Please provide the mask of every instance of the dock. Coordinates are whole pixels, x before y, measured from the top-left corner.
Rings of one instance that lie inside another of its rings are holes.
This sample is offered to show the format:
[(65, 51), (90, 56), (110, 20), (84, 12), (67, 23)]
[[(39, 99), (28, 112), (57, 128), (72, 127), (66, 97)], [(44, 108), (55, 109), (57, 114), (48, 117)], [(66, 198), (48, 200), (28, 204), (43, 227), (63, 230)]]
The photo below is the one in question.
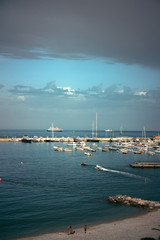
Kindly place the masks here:
[[(82, 142), (80, 141), (89, 142), (124, 142), (136, 142), (137, 140), (137, 138), (133, 137), (123, 136), (119, 137), (39, 137), (45, 141), (54, 142)], [(144, 140), (147, 141), (151, 141), (155, 140), (156, 141), (160, 141), (160, 136), (158, 135), (159, 136), (154, 135), (156, 136), (144, 138), (142, 137), (138, 137), (138, 140), (141, 142)], [(5, 138), (0, 138), (0, 142), (9, 142), (13, 140), (13, 137), (3, 137)], [(19, 142), (22, 141), (22, 137), (17, 138), (15, 137)], [(34, 140), (34, 137), (31, 137), (32, 140)]]
[[(78, 138), (74, 137), (76, 138), (68, 137), (53, 137), (55, 138), (49, 137), (43, 137), (44, 143), (45, 141), (52, 142), (82, 142), (80, 141), (89, 142), (108, 142), (112, 140), (109, 138), (90, 138), (86, 137)], [(8, 142), (12, 141), (12, 138), (8, 137), (9, 138), (0, 138), (0, 142)], [(17, 138), (17, 141), (20, 142), (22, 141), (22, 138)], [(32, 142), (34, 138), (31, 137)]]
[(160, 168), (160, 162), (135, 162), (131, 164), (129, 164), (129, 165), (134, 168)]

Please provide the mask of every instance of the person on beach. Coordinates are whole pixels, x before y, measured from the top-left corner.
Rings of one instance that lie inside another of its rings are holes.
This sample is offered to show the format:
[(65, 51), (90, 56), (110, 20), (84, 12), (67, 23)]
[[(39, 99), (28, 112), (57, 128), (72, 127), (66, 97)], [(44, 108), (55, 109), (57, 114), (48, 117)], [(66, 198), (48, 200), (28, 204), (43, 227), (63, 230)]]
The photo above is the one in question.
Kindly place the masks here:
[(67, 232), (69, 235), (70, 231), (71, 226), (68, 226), (67, 228)]
[(72, 226), (70, 226), (70, 234), (74, 234), (76, 232), (72, 230)]
[(87, 230), (87, 226), (85, 224), (84, 228), (85, 234)]

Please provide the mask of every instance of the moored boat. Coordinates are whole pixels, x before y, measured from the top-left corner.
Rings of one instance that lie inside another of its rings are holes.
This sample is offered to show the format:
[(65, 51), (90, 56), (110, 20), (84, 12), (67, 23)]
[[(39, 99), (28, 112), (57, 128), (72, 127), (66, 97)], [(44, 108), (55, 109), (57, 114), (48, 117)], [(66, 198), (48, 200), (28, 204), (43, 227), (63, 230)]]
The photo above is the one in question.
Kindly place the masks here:
[(110, 129), (106, 129), (105, 132), (112, 132), (112, 130)]
[(62, 151), (67, 152), (72, 152), (72, 149), (66, 148)]
[(23, 136), (21, 141), (25, 143), (31, 143), (32, 142), (32, 138), (31, 138), (27, 135), (25, 135)]
[(89, 156), (91, 156), (91, 153), (87, 152), (85, 152), (84, 155)]
[(19, 142), (19, 139), (15, 137), (12, 137), (10, 140), (10, 142)]

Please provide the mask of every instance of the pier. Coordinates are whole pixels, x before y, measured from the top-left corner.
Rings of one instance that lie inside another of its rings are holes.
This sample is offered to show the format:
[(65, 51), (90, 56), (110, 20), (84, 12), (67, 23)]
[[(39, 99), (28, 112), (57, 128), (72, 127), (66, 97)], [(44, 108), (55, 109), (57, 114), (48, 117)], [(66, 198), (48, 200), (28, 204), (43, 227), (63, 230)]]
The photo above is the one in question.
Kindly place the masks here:
[(133, 198), (129, 196), (125, 195), (117, 195), (115, 196), (111, 196), (106, 199), (106, 201), (110, 202), (115, 203), (123, 204), (129, 206), (133, 206), (142, 208), (146, 208), (150, 210), (157, 208), (160, 208), (160, 201), (153, 201), (145, 200), (138, 198)]
[[(76, 142), (80, 141), (89, 142), (110, 142), (112, 141), (111, 138), (97, 138), (99, 137), (95, 138), (83, 137), (79, 138), (69, 137), (43, 137), (42, 139), (41, 137), (41, 141), (43, 138), (44, 143), (45, 141), (56, 142)], [(12, 141), (12, 138), (0, 138), (0, 142), (8, 142)], [(23, 138), (17, 138), (18, 141), (21, 142)], [(113, 141), (117, 141), (120, 139), (118, 138), (114, 138)], [(31, 137), (32, 141), (35, 139)]]
[(129, 165), (132, 167), (135, 168), (160, 168), (160, 162), (135, 162)]
[[(45, 142), (47, 140), (51, 142), (75, 142), (79, 141), (90, 142), (136, 142), (137, 140), (137, 138), (125, 136), (121, 137), (102, 137), (104, 138), (96, 137), (40, 137), (42, 141), (42, 138)], [(143, 137), (138, 137), (138, 138), (140, 142), (144, 140), (147, 141), (153, 140), (158, 141), (160, 141), (160, 136), (154, 136), (152, 137), (148, 137), (144, 139)], [(12, 141), (13, 138), (9, 137), (3, 137), (5, 138), (0, 138), (0, 142), (8, 142)], [(18, 138), (14, 137), (18, 140), (16, 141), (22, 141), (23, 136)], [(34, 140), (34, 137), (31, 137), (32, 140)]]

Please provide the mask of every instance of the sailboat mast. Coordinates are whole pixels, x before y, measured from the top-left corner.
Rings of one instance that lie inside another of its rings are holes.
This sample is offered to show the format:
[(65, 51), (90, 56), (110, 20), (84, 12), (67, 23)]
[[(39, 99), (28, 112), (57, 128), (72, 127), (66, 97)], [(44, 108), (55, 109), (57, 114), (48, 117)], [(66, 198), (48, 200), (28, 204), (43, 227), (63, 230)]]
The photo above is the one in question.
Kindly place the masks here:
[(96, 138), (97, 136), (97, 111), (96, 113)]
[(52, 138), (54, 138), (54, 132), (53, 125), (53, 121), (52, 123)]
[(92, 139), (94, 136), (94, 120), (92, 120)]

